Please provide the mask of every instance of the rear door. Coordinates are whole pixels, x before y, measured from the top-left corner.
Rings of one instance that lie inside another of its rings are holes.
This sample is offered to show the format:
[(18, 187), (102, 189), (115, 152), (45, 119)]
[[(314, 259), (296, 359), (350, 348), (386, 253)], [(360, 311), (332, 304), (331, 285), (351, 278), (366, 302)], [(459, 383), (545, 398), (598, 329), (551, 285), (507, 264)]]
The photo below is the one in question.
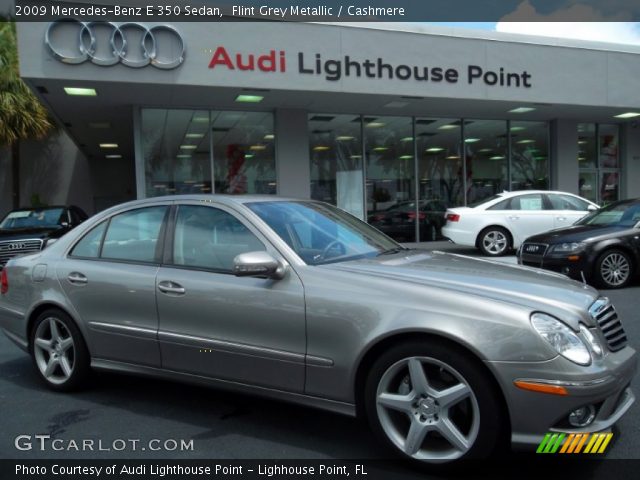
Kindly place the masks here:
[(554, 225), (553, 213), (546, 208), (544, 195), (540, 193), (533, 193), (512, 197), (509, 202), (508, 209), (502, 212), (508, 225), (514, 237), (514, 242), (516, 246), (530, 236), (553, 229)]
[(73, 247), (65, 261), (58, 263), (57, 274), (60, 284), (77, 312), (89, 329), (89, 342), (93, 357), (103, 359), (159, 367), (160, 359), (157, 337), (158, 323), (156, 304), (156, 275), (160, 265), (164, 222), (169, 208), (167, 204), (129, 210), (115, 215), (92, 229)]

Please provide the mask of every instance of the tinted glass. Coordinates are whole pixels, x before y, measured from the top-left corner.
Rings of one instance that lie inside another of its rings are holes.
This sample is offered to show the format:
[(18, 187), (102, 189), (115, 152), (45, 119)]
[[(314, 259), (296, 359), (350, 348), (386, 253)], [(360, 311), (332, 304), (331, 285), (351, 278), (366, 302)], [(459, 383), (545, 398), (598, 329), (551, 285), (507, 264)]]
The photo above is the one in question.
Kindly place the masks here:
[(134, 210), (117, 215), (112, 218), (106, 234), (102, 251), (102, 258), (146, 262), (153, 262), (156, 258), (156, 249), (160, 231), (167, 207), (162, 206)]
[(466, 166), (467, 186), (467, 202), (476, 202), (490, 197), (499, 192), (509, 189), (508, 182), (508, 137), (506, 121), (481, 120), (469, 120), (465, 122), (464, 135), (464, 146)]
[(70, 255), (77, 257), (94, 258), (99, 257), (100, 245), (107, 222), (103, 222), (84, 236), (81, 241), (77, 243)]
[(545, 206), (542, 194), (531, 194), (512, 198), (510, 204), (509, 208), (512, 210), (524, 210), (535, 211), (544, 210)]
[(576, 225), (603, 225), (618, 226), (628, 228), (635, 226), (640, 220), (640, 203), (631, 204), (623, 203), (612, 204), (584, 217), (577, 222)]
[(490, 207), (486, 209), (488, 210), (506, 210), (510, 209), (511, 199), (507, 199), (505, 200), (500, 202)]
[(42, 228), (48, 228), (60, 225), (61, 221), (66, 221), (66, 215), (64, 215), (64, 208), (42, 208), (38, 209), (19, 210), (11, 212), (5, 217), (0, 225), (0, 229)]
[(246, 205), (271, 227), (306, 263), (313, 265), (350, 260), (373, 256), (402, 247), (372, 227), (352, 216), (332, 206), (320, 203), (306, 202), (255, 202)]
[(510, 126), (511, 148), (511, 190), (541, 189), (549, 189), (549, 124), (544, 122), (511, 121)]
[(234, 257), (242, 253), (267, 250), (264, 245), (248, 228), (232, 215), (222, 210), (216, 208), (200, 206), (181, 206), (178, 211), (173, 249), (173, 261), (175, 265), (209, 269), (220, 271), (232, 271)]

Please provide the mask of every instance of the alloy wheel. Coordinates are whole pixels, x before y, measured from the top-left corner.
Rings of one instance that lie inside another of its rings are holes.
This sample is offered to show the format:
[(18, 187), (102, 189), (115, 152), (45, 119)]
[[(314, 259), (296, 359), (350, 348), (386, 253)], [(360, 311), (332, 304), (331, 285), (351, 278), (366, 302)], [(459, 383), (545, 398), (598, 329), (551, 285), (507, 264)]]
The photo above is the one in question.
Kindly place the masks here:
[(482, 243), (485, 250), (489, 253), (493, 255), (499, 255), (503, 253), (507, 248), (508, 244), (508, 239), (505, 234), (501, 231), (497, 230), (491, 230), (484, 235), (482, 239)]
[(44, 321), (40, 322), (36, 331), (33, 344), (35, 360), (38, 368), (47, 381), (53, 384), (59, 385), (67, 382), (73, 373), (76, 355), (74, 341), (70, 331), (60, 319), (53, 317), (47, 317)]
[(376, 406), (379, 422), (387, 437), (405, 454), (417, 460), (436, 462), (443, 462), (460, 458), (472, 448), (478, 435), (480, 420), (480, 411), (477, 400), (469, 384), (460, 373), (442, 361), (428, 357), (409, 357), (397, 362), (387, 369), (380, 379), (376, 395)]
[(631, 267), (627, 258), (619, 252), (612, 252), (604, 257), (600, 264), (600, 270), (601, 276), (605, 283), (611, 286), (615, 287), (623, 285), (629, 278)]

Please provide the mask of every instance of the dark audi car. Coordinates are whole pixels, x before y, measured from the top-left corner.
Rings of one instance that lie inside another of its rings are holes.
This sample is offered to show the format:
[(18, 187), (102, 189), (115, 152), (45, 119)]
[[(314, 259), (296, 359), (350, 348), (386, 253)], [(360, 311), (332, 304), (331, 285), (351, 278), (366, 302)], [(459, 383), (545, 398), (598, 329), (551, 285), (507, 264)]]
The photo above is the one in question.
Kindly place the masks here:
[(21, 254), (32, 253), (42, 250), (47, 244), (51, 243), (88, 218), (87, 214), (77, 206), (55, 206), (51, 207), (22, 208), (9, 212), (0, 223), (0, 271), (9, 259)]
[(621, 288), (626, 286), (632, 281), (640, 263), (640, 199), (619, 201), (611, 204), (582, 218), (572, 226), (551, 231), (530, 237), (524, 241), (518, 252), (518, 262), (523, 265), (538, 267), (563, 273), (574, 279), (583, 280), (602, 288)]

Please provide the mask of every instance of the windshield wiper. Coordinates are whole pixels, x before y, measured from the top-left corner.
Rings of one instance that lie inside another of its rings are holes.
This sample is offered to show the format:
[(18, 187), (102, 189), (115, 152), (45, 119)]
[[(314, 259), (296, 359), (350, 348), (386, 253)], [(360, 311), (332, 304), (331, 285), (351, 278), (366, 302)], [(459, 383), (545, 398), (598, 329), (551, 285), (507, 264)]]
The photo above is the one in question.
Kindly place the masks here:
[(376, 256), (389, 255), (396, 254), (402, 251), (407, 251), (411, 250), (410, 248), (399, 246), (400, 247), (396, 247), (389, 249), (385, 250), (377, 254), (379, 255)]

